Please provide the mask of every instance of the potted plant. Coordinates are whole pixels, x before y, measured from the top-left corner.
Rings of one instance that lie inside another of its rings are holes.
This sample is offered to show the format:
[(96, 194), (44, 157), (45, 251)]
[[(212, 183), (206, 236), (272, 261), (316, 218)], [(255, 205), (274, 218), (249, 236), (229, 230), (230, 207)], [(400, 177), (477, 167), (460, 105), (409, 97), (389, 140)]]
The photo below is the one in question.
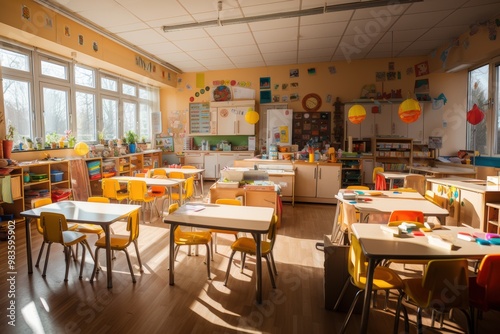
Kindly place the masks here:
[(33, 149), (34, 145), (33, 140), (29, 137), (23, 137), (23, 139), (25, 142), (28, 150), (29, 150)]
[(3, 157), (6, 159), (10, 159), (13, 146), (13, 142), (16, 130), (14, 126), (9, 122), (5, 138), (5, 140), (3, 140)]
[(98, 139), (100, 144), (105, 145), (105, 139), (104, 130), (100, 131), (98, 131)]
[(72, 130), (66, 130), (65, 133), (66, 140), (68, 141), (68, 148), (74, 148), (76, 140), (75, 136), (72, 134)]
[(131, 153), (135, 153), (136, 151), (136, 145), (138, 138), (138, 136), (134, 131), (130, 130), (125, 133), (125, 137), (126, 141), (129, 146), (129, 152)]
[(60, 136), (55, 132), (51, 132), (51, 133), (46, 134), (46, 144), (49, 144), (52, 149), (53, 149), (57, 148), (57, 144), (59, 140)]

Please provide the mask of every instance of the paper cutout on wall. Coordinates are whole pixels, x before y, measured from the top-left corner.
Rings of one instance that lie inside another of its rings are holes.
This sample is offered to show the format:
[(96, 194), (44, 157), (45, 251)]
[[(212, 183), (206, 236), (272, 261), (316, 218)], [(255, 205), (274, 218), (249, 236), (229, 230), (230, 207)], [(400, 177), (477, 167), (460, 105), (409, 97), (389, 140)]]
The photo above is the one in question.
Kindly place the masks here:
[(443, 93), (441, 93), (437, 98), (433, 98), (432, 101), (432, 108), (433, 110), (437, 110), (441, 108), (442, 106), (446, 104), (447, 100), (447, 99)]

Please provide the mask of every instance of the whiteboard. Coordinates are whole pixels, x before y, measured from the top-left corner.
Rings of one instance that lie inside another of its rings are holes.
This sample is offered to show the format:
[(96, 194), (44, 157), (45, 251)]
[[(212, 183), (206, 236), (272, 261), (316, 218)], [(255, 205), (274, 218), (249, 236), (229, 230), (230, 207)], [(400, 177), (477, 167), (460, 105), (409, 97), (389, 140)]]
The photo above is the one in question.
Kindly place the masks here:
[(158, 134), (162, 132), (162, 123), (161, 112), (152, 112), (151, 115), (152, 133), (153, 134)]

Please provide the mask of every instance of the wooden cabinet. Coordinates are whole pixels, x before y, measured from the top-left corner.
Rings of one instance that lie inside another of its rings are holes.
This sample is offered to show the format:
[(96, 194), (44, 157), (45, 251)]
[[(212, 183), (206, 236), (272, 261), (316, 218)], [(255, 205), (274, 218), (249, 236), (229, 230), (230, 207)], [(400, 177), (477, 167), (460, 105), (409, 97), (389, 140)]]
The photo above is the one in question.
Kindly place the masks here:
[(342, 174), (341, 178), (342, 182), (341, 184), (341, 188), (346, 188), (350, 185), (361, 185), (363, 181), (362, 176), (361, 163), (359, 158), (341, 158), (338, 162), (342, 163)]
[(143, 169), (147, 169), (147, 170), (156, 168), (161, 167), (162, 153), (161, 151), (156, 151), (152, 152), (143, 152), (142, 170)]
[(247, 123), (245, 120), (245, 115), (249, 108), (255, 109), (255, 100), (240, 100), (238, 101), (216, 102), (210, 103), (210, 112), (217, 115), (217, 135), (255, 135), (255, 125)]
[(335, 195), (338, 193), (341, 183), (341, 164), (305, 163), (295, 163), (296, 168), (295, 173), (295, 201), (326, 203), (336, 203)]
[(487, 224), (485, 232), (500, 234), (500, 223), (499, 219), (500, 203), (486, 203), (487, 213)]
[(204, 167), (204, 153), (200, 152), (185, 152), (184, 155), (184, 164), (187, 165), (196, 166), (194, 167), (199, 168), (203, 169)]
[(431, 166), (433, 161), (436, 157), (435, 149), (429, 148), (427, 144), (415, 144), (414, 142), (413, 146), (412, 155), (413, 156), (412, 161), (412, 165), (415, 166)]
[(116, 157), (111, 157), (103, 159), (103, 169), (104, 173), (114, 173), (115, 175), (128, 176), (132, 176), (136, 173), (141, 172), (143, 168), (143, 161), (144, 157), (142, 153), (137, 153), (133, 154), (129, 154)]
[(375, 153), (376, 165), (384, 167), (384, 170), (389, 171), (406, 171), (412, 164), (412, 152), (413, 144), (412, 139), (402, 138), (381, 138), (377, 137), (375, 140)]
[[(2, 189), (0, 192), (0, 206), (3, 212), (0, 218), (1, 221), (0, 226), (5, 226), (8, 221), (15, 220), (16, 223), (24, 221), (24, 218), (19, 215), (20, 212), (24, 210), (23, 171), (23, 169), (18, 167), (14, 167), (9, 175), (4, 175), (0, 176), (0, 185)], [(3, 187), (10, 187), (11, 191), (11, 198), (3, 198)]]
[(220, 171), (227, 166), (232, 167), (237, 159), (238, 154), (229, 152), (223, 153), (225, 152), (210, 152), (204, 154), (204, 163), (205, 173), (204, 175), (205, 179), (218, 179), (220, 176)]

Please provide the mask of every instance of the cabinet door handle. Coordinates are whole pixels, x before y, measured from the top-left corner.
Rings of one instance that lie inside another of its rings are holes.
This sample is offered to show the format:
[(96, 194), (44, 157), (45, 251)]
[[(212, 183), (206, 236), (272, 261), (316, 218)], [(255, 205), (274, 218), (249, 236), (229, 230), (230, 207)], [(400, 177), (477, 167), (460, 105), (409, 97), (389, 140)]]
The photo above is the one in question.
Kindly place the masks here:
[(314, 177), (312, 178), (317, 179), (317, 169), (315, 169), (314, 172)]
[(319, 169), (319, 179), (321, 179), (321, 173), (322, 169), (320, 167)]

